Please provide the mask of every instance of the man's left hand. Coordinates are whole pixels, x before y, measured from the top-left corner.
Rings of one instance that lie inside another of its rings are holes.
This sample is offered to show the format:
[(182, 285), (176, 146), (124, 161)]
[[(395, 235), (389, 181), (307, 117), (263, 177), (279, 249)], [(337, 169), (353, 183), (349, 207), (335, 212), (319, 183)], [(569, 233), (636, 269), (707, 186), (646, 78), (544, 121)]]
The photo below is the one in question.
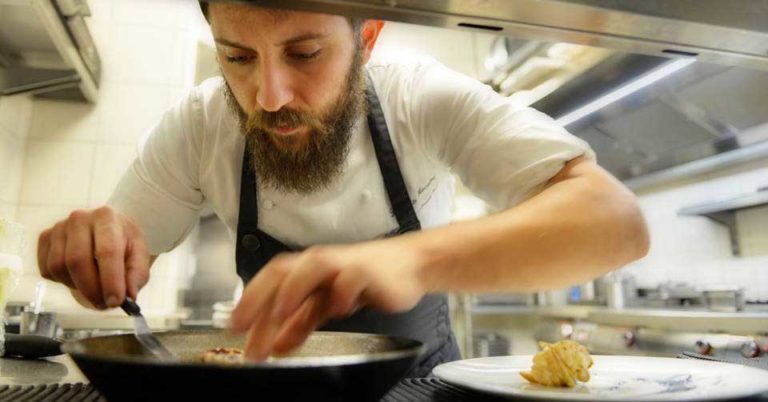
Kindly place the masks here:
[(317, 246), (300, 253), (282, 254), (275, 257), (247, 284), (240, 301), (232, 314), (231, 321), (232, 329), (237, 333), (247, 332), (246, 357), (255, 360), (263, 360), (273, 353), (280, 354), (287, 352), (302, 344), (312, 332), (330, 319), (346, 317), (364, 306), (391, 313), (407, 311), (415, 306), (425, 293), (418, 272), (422, 260), (421, 256), (405, 243), (402, 236), (398, 239), (389, 239), (351, 245)]

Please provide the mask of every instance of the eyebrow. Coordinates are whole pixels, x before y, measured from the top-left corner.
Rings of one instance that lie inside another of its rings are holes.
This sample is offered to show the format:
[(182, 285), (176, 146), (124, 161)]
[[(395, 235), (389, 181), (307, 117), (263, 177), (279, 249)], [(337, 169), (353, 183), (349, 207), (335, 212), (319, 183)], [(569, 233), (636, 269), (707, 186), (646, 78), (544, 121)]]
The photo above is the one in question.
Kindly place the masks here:
[[(321, 39), (325, 38), (329, 36), (328, 34), (319, 33), (315, 32), (307, 32), (290, 38), (281, 42), (277, 43), (278, 46), (283, 46), (297, 43), (310, 40), (314, 40)], [(222, 38), (215, 38), (216, 43), (230, 47), (236, 48), (244, 50), (255, 51), (255, 50), (245, 45), (232, 41)]]

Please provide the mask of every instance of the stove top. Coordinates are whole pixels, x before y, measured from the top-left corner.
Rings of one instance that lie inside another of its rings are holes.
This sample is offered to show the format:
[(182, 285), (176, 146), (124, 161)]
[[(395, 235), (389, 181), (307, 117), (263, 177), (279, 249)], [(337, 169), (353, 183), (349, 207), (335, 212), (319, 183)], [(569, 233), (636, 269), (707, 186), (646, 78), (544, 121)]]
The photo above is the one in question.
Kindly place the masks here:
[(677, 357), (681, 358), (696, 359), (713, 361), (718, 362), (733, 363), (768, 370), (768, 356), (755, 357), (751, 358), (741, 357), (736, 357), (720, 358), (692, 352), (683, 352)]
[[(463, 402), (467, 401), (478, 402), (500, 402), (509, 400), (461, 389), (435, 378), (411, 378), (403, 380), (384, 397), (380, 402)], [(69, 402), (73, 401), (94, 402), (108, 402), (92, 386), (81, 383), (61, 384), (0, 386), (0, 402), (24, 400), (30, 402), (40, 402), (57, 401)], [(740, 400), (737, 402), (768, 402), (768, 393)]]

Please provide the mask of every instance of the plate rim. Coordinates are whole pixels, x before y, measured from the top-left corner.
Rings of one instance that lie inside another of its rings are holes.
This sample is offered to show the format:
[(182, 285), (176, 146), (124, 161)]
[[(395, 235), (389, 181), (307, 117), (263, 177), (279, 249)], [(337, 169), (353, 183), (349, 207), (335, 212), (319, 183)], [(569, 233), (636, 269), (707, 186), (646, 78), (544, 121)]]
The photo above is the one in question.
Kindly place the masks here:
[[(528, 399), (562, 401), (577, 401), (598, 400), (602, 402), (624, 402), (663, 401), (685, 402), (690, 401), (720, 401), (735, 398), (743, 398), (768, 392), (768, 383), (758, 392), (738, 392), (738, 390), (730, 389), (717, 395), (692, 395), (688, 397), (666, 398), (661, 394), (654, 397), (625, 397), (621, 398), (601, 397), (597, 399), (585, 397), (581, 398), (570, 397), (566, 394), (554, 395), (550, 393), (539, 395), (528, 392), (519, 392), (513, 389), (505, 390), (500, 390), (493, 387), (483, 387), (481, 383), (467, 381), (455, 380), (442, 373), (446, 368), (461, 362), (499, 360), (512, 358), (523, 359), (532, 359), (534, 355), (510, 355), (472, 358), (443, 363), (433, 369), (432, 374), (440, 380), (452, 385), (469, 389), (486, 394), (490, 394), (508, 398), (517, 397), (523, 397)], [(737, 367), (748, 372), (760, 373), (768, 378), (768, 371), (758, 368), (734, 363), (670, 357), (619, 355), (591, 355), (593, 359), (602, 360), (613, 360), (626, 359), (655, 361), (694, 362), (712, 366), (720, 366)]]

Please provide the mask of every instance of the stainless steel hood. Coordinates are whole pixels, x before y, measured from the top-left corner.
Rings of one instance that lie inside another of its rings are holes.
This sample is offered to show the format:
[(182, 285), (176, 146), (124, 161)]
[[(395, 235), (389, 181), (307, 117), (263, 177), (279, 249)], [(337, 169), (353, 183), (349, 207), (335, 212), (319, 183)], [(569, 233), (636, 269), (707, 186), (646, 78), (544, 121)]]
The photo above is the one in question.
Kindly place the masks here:
[[(573, 133), (588, 141), (596, 152), (601, 165), (635, 189), (709, 170), (765, 157), (765, 152), (746, 151), (768, 146), (768, 71), (695, 62), (682, 72), (661, 80), (611, 103), (566, 127)], [(578, 76), (532, 106), (554, 117), (559, 117), (631, 82), (644, 74), (669, 64), (669, 60), (659, 57), (618, 53)]]
[(99, 55), (84, 19), (90, 12), (85, 0), (0, 0), (0, 96), (24, 93), (32, 93), (39, 96), (61, 99), (94, 101), (96, 97), (101, 68)]
[(623, 52), (672, 57), (679, 56), (696, 56), (699, 61), (764, 69), (768, 70), (768, 0), (509, 0), (249, 0), (254, 4), (271, 7), (289, 8), (452, 28), (481, 30), (526, 39), (571, 43), (615, 49)]

